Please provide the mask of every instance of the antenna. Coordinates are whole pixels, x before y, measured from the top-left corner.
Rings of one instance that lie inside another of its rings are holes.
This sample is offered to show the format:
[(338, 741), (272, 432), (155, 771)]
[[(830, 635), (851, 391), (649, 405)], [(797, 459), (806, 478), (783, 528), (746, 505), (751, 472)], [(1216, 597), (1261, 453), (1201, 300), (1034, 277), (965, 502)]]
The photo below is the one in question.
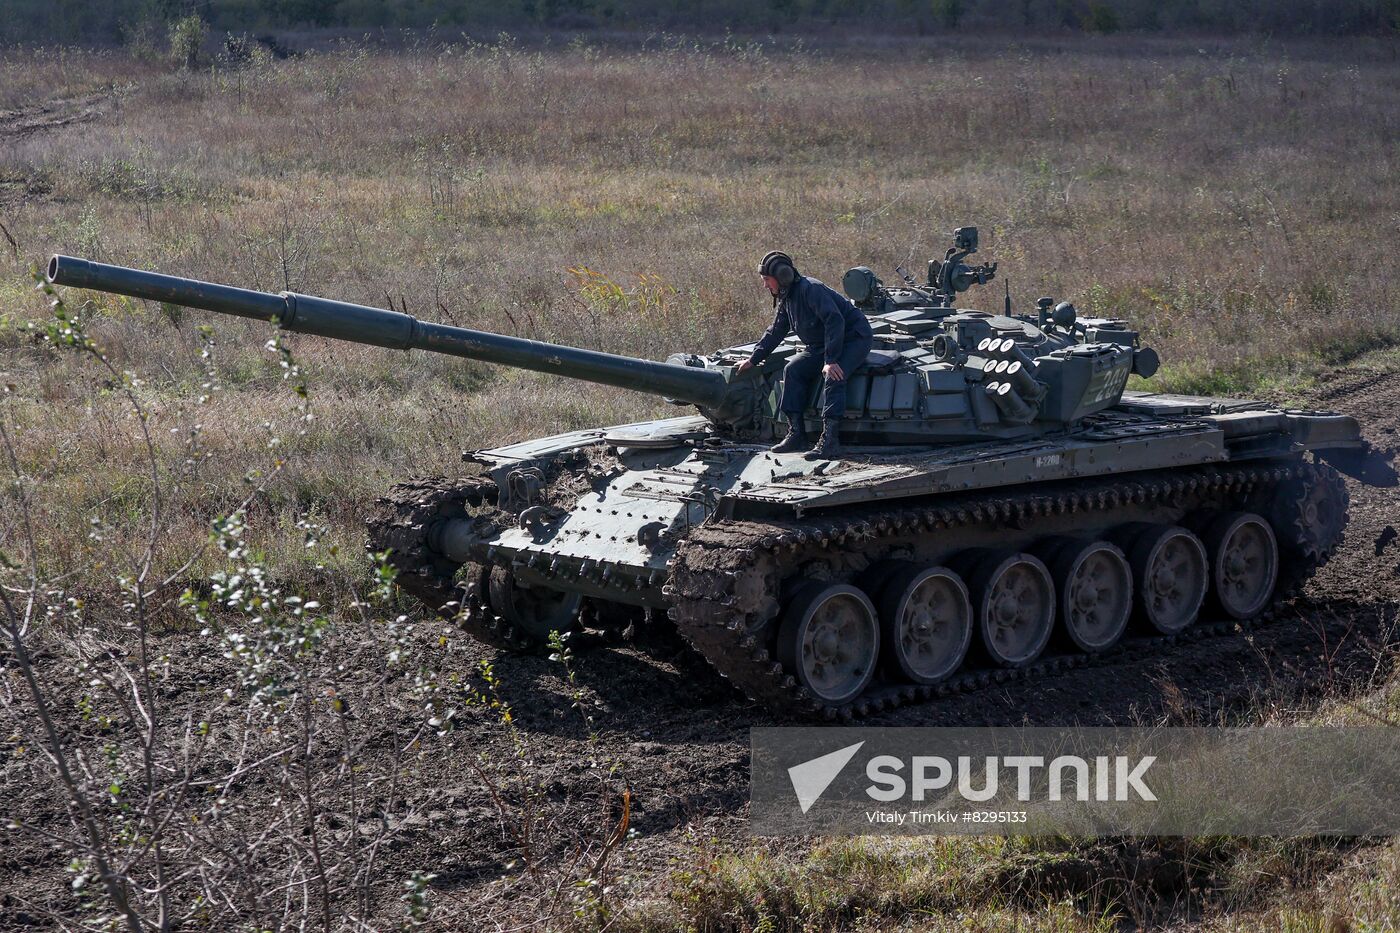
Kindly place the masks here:
[(1006, 317), (1012, 317), (1012, 306), (1011, 297), (1009, 291), (1009, 277), (1004, 279), (1005, 291), (1004, 313)]

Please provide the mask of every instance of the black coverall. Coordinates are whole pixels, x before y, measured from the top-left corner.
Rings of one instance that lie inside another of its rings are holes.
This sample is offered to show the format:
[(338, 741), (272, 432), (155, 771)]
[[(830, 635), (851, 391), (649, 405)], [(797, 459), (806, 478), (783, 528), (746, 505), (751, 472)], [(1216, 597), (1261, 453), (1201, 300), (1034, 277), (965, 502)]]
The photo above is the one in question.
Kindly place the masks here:
[(863, 364), (872, 346), (872, 331), (866, 316), (842, 295), (814, 278), (799, 276), (777, 301), (774, 321), (759, 341), (750, 359), (755, 365), (760, 364), (789, 333), (795, 332), (805, 348), (790, 360), (785, 367), (781, 407), (791, 423), (799, 422), (814, 379), (818, 378), (825, 363), (838, 363), (845, 377), (841, 381), (825, 379), (821, 413), (823, 419), (840, 419), (845, 412), (847, 383), (857, 367)]

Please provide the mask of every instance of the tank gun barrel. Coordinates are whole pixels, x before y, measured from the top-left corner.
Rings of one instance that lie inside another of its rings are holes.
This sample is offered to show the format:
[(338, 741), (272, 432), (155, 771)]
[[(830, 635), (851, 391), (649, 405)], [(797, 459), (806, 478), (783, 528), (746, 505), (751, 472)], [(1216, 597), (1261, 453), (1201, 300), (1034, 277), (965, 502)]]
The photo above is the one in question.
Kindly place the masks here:
[(289, 292), (274, 294), (102, 263), (57, 254), (48, 261), (47, 279), (54, 284), (107, 292), (232, 315), (276, 322), (285, 330), (397, 349), (419, 349), (623, 387), (708, 407), (720, 406), (729, 391), (726, 376), (715, 370), (645, 360), (423, 321), (409, 314)]

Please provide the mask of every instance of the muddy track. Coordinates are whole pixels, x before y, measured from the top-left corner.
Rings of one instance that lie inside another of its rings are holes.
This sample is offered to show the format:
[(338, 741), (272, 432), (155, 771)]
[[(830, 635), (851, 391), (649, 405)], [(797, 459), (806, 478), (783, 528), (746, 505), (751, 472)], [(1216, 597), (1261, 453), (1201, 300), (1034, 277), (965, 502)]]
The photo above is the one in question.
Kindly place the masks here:
[(428, 607), (449, 618), (468, 635), (493, 648), (526, 652), (533, 644), (497, 615), (485, 611), (479, 598), (485, 587), (484, 568), (474, 566), (461, 568), (441, 558), (428, 546), (432, 530), (439, 522), (467, 517), (470, 512), (495, 501), (498, 487), (489, 479), (452, 480), (444, 478), (428, 478), (396, 485), (391, 495), (379, 498), (368, 522), (368, 538), (374, 548), (388, 551), (400, 587)]
[(765, 636), (776, 622), (778, 602), (775, 581), (786, 578), (827, 550), (869, 552), (873, 561), (899, 541), (925, 535), (956, 536), (980, 526), (986, 529), (1034, 527), (1038, 519), (1054, 515), (1108, 516), (1132, 504), (1168, 505), (1187, 510), (1230, 511), (1276, 500), (1284, 506), (1274, 524), (1281, 530), (1295, 524), (1293, 541), (1281, 534), (1284, 561), (1278, 589), (1281, 598), (1290, 594), (1332, 555), (1338, 540), (1308, 541), (1308, 530), (1292, 512), (1291, 503), (1310, 487), (1320, 490), (1330, 515), (1346, 516), (1347, 493), (1332, 469), (1295, 464), (1270, 464), (1178, 470), (1073, 485), (1050, 493), (1008, 490), (1004, 495), (966, 497), (922, 508), (910, 506), (856, 516), (777, 525), (725, 523), (699, 529), (678, 554), (672, 573), (673, 616), (683, 636), (746, 694), (780, 715), (815, 715), (844, 720), (1014, 681), (1029, 681), (1063, 670), (1104, 662), (1109, 657), (1167, 655), (1177, 643), (1232, 633), (1242, 628), (1231, 620), (1202, 620), (1179, 635), (1141, 635), (1124, 639), (1108, 656), (1054, 652), (1018, 669), (969, 667), (934, 685), (876, 684), (856, 701), (838, 706), (823, 704), (787, 673), (767, 649)]
[(9, 110), (0, 111), (0, 141), (13, 141), (36, 134), (72, 125), (93, 121), (103, 116), (115, 105), (116, 97), (112, 91), (101, 91), (88, 94), (65, 98), (56, 98), (38, 103)]

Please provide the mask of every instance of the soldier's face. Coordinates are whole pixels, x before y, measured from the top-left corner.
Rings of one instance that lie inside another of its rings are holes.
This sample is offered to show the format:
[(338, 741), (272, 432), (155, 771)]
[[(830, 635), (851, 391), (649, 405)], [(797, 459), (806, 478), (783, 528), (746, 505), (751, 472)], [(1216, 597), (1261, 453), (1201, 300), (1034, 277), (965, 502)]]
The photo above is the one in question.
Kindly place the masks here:
[(779, 284), (776, 278), (772, 276), (764, 275), (761, 277), (766, 288), (771, 295), (776, 296), (779, 292)]

